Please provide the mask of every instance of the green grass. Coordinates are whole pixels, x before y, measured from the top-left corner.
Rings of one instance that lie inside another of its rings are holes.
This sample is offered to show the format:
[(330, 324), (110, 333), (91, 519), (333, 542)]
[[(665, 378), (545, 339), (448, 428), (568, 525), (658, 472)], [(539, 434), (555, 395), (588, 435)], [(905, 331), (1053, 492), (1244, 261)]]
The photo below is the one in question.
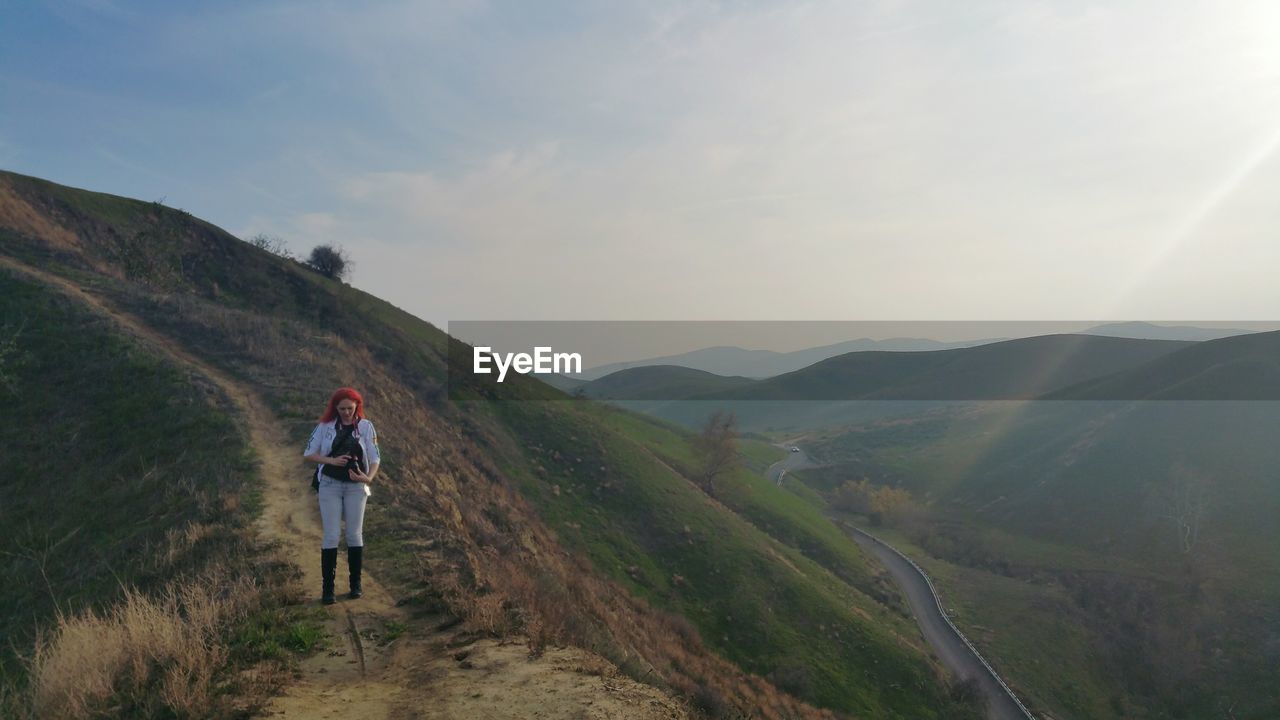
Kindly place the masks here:
[(408, 624), (395, 621), (387, 621), (384, 626), (384, 629), (380, 639), (381, 643), (388, 644), (403, 636), (408, 630)]
[[(229, 413), (232, 403), (213, 386), (160, 359), (110, 323), (56, 292), (0, 269), (0, 333), (20, 329), (18, 351), (5, 355), (0, 398), (15, 429), (4, 456), (9, 469), (5, 488), (13, 494), (0, 508), (0, 527), (7, 529), (6, 547), (0, 551), (0, 581), (6, 589), (0, 600), (0, 695), (11, 692), (9, 709), (20, 713), (27, 681), (25, 663), (38, 629), (52, 629), (58, 612), (72, 618), (86, 609), (105, 613), (120, 600), (125, 586), (154, 594), (202, 577), (254, 577), (256, 613), (220, 629), (233, 654), (230, 665), (213, 669), (217, 687), (245, 687), (236, 672), (259, 661), (283, 661), (313, 651), (323, 638), (319, 623), (302, 608), (289, 606), (288, 571), (255, 542), (252, 525), (263, 504), (255, 485), (255, 463), (242, 425)], [(169, 707), (154, 683), (115, 699), (154, 708)], [(262, 692), (256, 684), (245, 692)]]
[(828, 507), (828, 503), (825, 497), (805, 482), (802, 476), (804, 471), (790, 471), (783, 479), (781, 487), (785, 490), (798, 498), (811, 508), (825, 514)]
[[(1126, 712), (1117, 714), (1117, 706), (1126, 708), (1124, 687), (1117, 678), (1101, 672), (1093, 656), (1102, 641), (1063, 587), (1050, 581), (1031, 582), (935, 559), (898, 530), (882, 527), (873, 529), (877, 535), (916, 561), (930, 576), (954, 622), (1015, 689), (1020, 698), (1036, 712), (1064, 718), (1107, 718), (1140, 717), (1130, 705)], [(864, 517), (858, 525), (869, 527)]]
[[(110, 602), (123, 583), (149, 584), (173, 569), (155, 557), (165, 547), (166, 532), (194, 523), (243, 527), (253, 516), (231, 513), (225, 503), (239, 495), (253, 462), (240, 428), (223, 409), (229, 403), (210, 388), (192, 384), (183, 373), (154, 359), (132, 341), (121, 338), (103, 321), (79, 309), (60, 296), (0, 270), (4, 327), (21, 328), (20, 351), (7, 368), (14, 379), (3, 400), (11, 423), (23, 431), (12, 433), (6, 451), (8, 500), (0, 508), (0, 524), (7, 529), (7, 546), (0, 558), (0, 573), (8, 590), (0, 597), (0, 632), (12, 640), (0, 652), (12, 668), (14, 647), (29, 643), (36, 623), (47, 621), (58, 608), (65, 612)], [(205, 537), (183, 551), (175, 566), (192, 569), (220, 552), (217, 537)]]
[[(1280, 454), (1272, 436), (1280, 417), (1275, 403), (1065, 403), (994, 403), (975, 410), (954, 412), (946, 423), (928, 419), (828, 432), (820, 448), (843, 464), (825, 472), (818, 489), (837, 485), (841, 474), (862, 471), (876, 481), (902, 485), (930, 503), (932, 520), (910, 536), (940, 560), (917, 556), (932, 567), (979, 643), (1005, 666), (1012, 681), (1051, 714), (1062, 717), (1209, 718), (1234, 705), (1236, 717), (1268, 717), (1280, 701), (1266, 690), (1277, 682), (1268, 631), (1279, 623), (1280, 531), (1274, 520), (1280, 509), (1280, 486), (1273, 481)], [(1196, 476), (1208, 489), (1199, 543), (1193, 553), (1181, 554), (1160, 504), (1161, 492), (1181, 473)], [(1043, 666), (1044, 647), (1061, 648), (1062, 662)]]
[(786, 458), (789, 452), (770, 443), (761, 440), (751, 439), (739, 439), (739, 451), (744, 467), (751, 472), (762, 475), (766, 469), (773, 464)]
[[(769, 481), (764, 475), (764, 468), (787, 455), (784, 451), (756, 440), (739, 444), (746, 452), (741, 466), (734, 473), (720, 481), (719, 499), (766, 534), (802, 553), (855, 587), (866, 591), (872, 584), (865, 555), (808, 500)], [(690, 444), (690, 436), (669, 425), (630, 413), (604, 412), (604, 423), (646, 448), (687, 477), (695, 477), (698, 463)]]
[(231, 646), (239, 662), (250, 663), (263, 660), (287, 660), (296, 655), (306, 655), (326, 647), (329, 638), (324, 628), (327, 612), (321, 607), (293, 605), (263, 608), (241, 623), (235, 630)]
[[(905, 648), (895, 636), (916, 637), (915, 629), (840, 576), (864, 582), (867, 571), (864, 557), (830, 523), (801, 499), (744, 471), (725, 488), (726, 501), (742, 514), (726, 513), (686, 480), (662, 465), (691, 461), (688, 439), (648, 420), (587, 403), (498, 402), (491, 407), (527, 443), (527, 464), (514, 457), (508, 471), (523, 478), (523, 488), (564, 542), (588, 555), (600, 570), (661, 607), (681, 613), (691, 619), (709, 645), (750, 672), (765, 675), (788, 668), (803, 668), (810, 702), (872, 717), (940, 717), (951, 708), (916, 651)], [(762, 525), (779, 534), (791, 533), (812, 545), (804, 553), (768, 535)]]

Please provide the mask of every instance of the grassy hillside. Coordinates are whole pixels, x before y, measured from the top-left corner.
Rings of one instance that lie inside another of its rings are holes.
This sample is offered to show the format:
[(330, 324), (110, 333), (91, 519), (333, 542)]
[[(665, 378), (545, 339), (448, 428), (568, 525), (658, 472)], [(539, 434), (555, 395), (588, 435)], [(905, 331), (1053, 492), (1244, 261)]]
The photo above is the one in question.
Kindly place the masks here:
[[(254, 543), (248, 531), (259, 501), (252, 489), (253, 461), (242, 432), (225, 412), (227, 401), (214, 387), (198, 383), (102, 318), (38, 283), (0, 265), (0, 392), (13, 430), (6, 453), (8, 499), (0, 507), (0, 523), (10, 536), (0, 559), (0, 578), (7, 589), (0, 601), (0, 666), (9, 694), (7, 713), (70, 717), (115, 706), (120, 713), (145, 716), (175, 711), (210, 717), (244, 712), (282, 677), (285, 646), (304, 651), (314, 645), (314, 622), (303, 609), (287, 607), (296, 593), (277, 559)], [(190, 642), (138, 637), (140, 617), (155, 631), (174, 624)], [(202, 625), (190, 615), (195, 598), (206, 601), (212, 624)], [(124, 672), (120, 652), (152, 665), (142, 672)], [(38, 655), (29, 659), (37, 626), (45, 630)], [(256, 680), (235, 671), (262, 662)], [(169, 593), (186, 593), (184, 603), (165, 605)], [(239, 595), (230, 599), (223, 592), (233, 587)]]
[(795, 437), (817, 430), (855, 425), (896, 417), (913, 416), (930, 409), (962, 404), (958, 402), (924, 401), (885, 401), (737, 400), (701, 401), (697, 400), (631, 401), (621, 400), (610, 404), (667, 421), (692, 430), (698, 430), (710, 415), (718, 410), (733, 413), (741, 430), (780, 438)]
[[(760, 495), (770, 486), (763, 482), (754, 486), (740, 477), (723, 491), (731, 507), (741, 503), (742, 517), (726, 511), (680, 475), (656, 461), (641, 433), (617, 431), (635, 423), (610, 417), (616, 413), (590, 405), (508, 403), (497, 409), (529, 445), (534, 460), (525, 487), (559, 536), (570, 546), (586, 553), (598, 567), (648, 601), (689, 618), (709, 645), (751, 672), (776, 679), (806, 700), (871, 717), (929, 717), (944, 707), (925, 666), (914, 659), (903, 639), (914, 636), (913, 628), (840, 578), (870, 584), (865, 560), (820, 517), (737, 493), (748, 488)], [(763, 527), (810, 550), (808, 555), (769, 537)], [(683, 439), (671, 434), (667, 449), (687, 451)], [(867, 680), (851, 678), (848, 669), (857, 667)], [(784, 500), (780, 490), (771, 499)]]
[(1052, 335), (991, 343), (975, 347), (927, 352), (857, 352), (831, 358), (794, 372), (763, 380), (748, 386), (689, 399), (746, 400), (966, 400), (1034, 398), (1062, 387), (1132, 368), (1191, 344), (1177, 341), (1138, 340), (1080, 335)]
[[(902, 525), (903, 536), (936, 561), (941, 586), (967, 609), (962, 618), (1014, 678), (1032, 687), (1031, 697), (1052, 698), (1063, 717), (1213, 717), (1231, 705), (1236, 718), (1271, 718), (1280, 706), (1275, 690), (1280, 598), (1280, 530), (1274, 520), (1280, 512), (1280, 454), (1273, 437), (1280, 413), (1274, 402), (1097, 402), (1000, 403), (832, 432), (811, 451), (833, 462), (826, 469), (801, 473), (820, 489), (831, 490), (846, 479), (868, 477), (878, 483), (905, 487), (928, 505), (928, 516)], [(1044, 647), (1075, 647), (1081, 643), (1096, 650), (1058, 672), (1033, 679)]]
[[(436, 328), (349, 286), (322, 279), (291, 261), (269, 255), (177, 210), (6, 175), (0, 178), (4, 253), (59, 274), (260, 393), (300, 448), (331, 388), (348, 383), (362, 388), (383, 441), (384, 466), (367, 521), (369, 564), (413, 606), (448, 608), (484, 632), (528, 634), (535, 646), (565, 642), (595, 649), (638, 678), (675, 692), (711, 716), (821, 717), (806, 701), (867, 717), (967, 717), (973, 711), (953, 702), (906, 620), (871, 598), (880, 589), (854, 545), (842, 542), (821, 519), (744, 473), (726, 484), (718, 501), (701, 494), (681, 473), (689, 458), (689, 437), (590, 402), (536, 400), (563, 395), (524, 377), (501, 386), (446, 382), (449, 339)], [(248, 486), (227, 486), (222, 505), (253, 508)], [(152, 383), (150, 404), (191, 396), (190, 391)], [(424, 562), (421, 549), (431, 542), (445, 562)], [(43, 352), (78, 371), (57, 348)]]
[(1137, 400), (1280, 400), (1280, 332), (1267, 332), (1226, 338), (1199, 343), (1146, 363), (1139, 367), (1062, 389), (1046, 395), (1045, 399), (1066, 400), (1132, 399)]
[(716, 392), (753, 383), (751, 379), (743, 377), (725, 377), (699, 370), (671, 365), (658, 365), (620, 370), (588, 383), (581, 389), (587, 396), (596, 399), (659, 399), (688, 397)]
[[(899, 337), (877, 340), (863, 338), (787, 352), (756, 349), (752, 350), (731, 346), (714, 346), (679, 354), (611, 364), (587, 369), (584, 375), (591, 379), (598, 379), (629, 368), (664, 365), (690, 368), (726, 377), (766, 378), (797, 370), (829, 358), (850, 353), (871, 351), (914, 352), (941, 350), (960, 347), (968, 347), (995, 341), (994, 339), (954, 342), (942, 342), (928, 339)], [(846, 328), (851, 333), (864, 332), (867, 328), (851, 325)]]

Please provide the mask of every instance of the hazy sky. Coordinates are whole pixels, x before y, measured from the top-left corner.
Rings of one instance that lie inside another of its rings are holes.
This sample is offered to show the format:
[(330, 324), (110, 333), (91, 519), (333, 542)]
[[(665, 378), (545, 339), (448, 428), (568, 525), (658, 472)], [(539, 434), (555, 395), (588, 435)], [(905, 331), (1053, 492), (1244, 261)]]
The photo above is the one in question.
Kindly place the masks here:
[(121, 0), (0, 1), (0, 167), (73, 185), (180, 206), (243, 237), (261, 232), (281, 236), (298, 252), (324, 241), (345, 245), (357, 262), (353, 283), (436, 323), (464, 319), (1031, 319), (1262, 320), (1280, 316), (1280, 4), (1272, 0), (1112, 2), (680, 2), (302, 2), (132, 3)]

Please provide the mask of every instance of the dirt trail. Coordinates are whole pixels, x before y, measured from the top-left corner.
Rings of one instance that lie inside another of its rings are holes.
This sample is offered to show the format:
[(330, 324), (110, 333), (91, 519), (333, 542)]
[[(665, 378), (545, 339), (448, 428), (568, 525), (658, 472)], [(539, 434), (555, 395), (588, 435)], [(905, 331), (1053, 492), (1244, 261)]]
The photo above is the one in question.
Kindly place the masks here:
[[(299, 679), (271, 701), (262, 715), (295, 718), (359, 718), (363, 720), (390, 720), (462, 718), (569, 718), (589, 720), (685, 718), (682, 707), (658, 689), (618, 676), (615, 668), (602, 658), (576, 648), (553, 649), (531, 660), (526, 643), (479, 638), (441, 617), (411, 617), (366, 569), (363, 575), (363, 597), (353, 601), (344, 598), (346, 563), (340, 552), (338, 574), (339, 603), (327, 608), (328, 647), (301, 661)], [(304, 587), (319, 593), (319, 515), (315, 497), (306, 481), (300, 449), (288, 441), (280, 423), (252, 388), (194, 355), (134, 317), (63, 278), (0, 255), (0, 264), (59, 290), (117, 323), (124, 331), (178, 364), (216, 384), (232, 401), (250, 431), (250, 442), (261, 462), (260, 473), (264, 486), (264, 510), (256, 526), (263, 539), (280, 543), (287, 557), (299, 559)], [(369, 557), (369, 564), (376, 568), (377, 557)], [(377, 502), (377, 483), (370, 502)]]

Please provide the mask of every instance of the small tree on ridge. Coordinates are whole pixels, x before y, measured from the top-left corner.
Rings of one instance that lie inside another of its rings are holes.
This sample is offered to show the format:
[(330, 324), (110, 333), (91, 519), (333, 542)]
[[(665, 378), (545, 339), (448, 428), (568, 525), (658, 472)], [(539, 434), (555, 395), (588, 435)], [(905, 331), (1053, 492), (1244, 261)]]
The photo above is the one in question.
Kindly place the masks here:
[(351, 269), (354, 264), (341, 247), (336, 248), (332, 245), (324, 244), (313, 248), (306, 264), (313, 269), (326, 277), (337, 280), (343, 280), (348, 276)]

